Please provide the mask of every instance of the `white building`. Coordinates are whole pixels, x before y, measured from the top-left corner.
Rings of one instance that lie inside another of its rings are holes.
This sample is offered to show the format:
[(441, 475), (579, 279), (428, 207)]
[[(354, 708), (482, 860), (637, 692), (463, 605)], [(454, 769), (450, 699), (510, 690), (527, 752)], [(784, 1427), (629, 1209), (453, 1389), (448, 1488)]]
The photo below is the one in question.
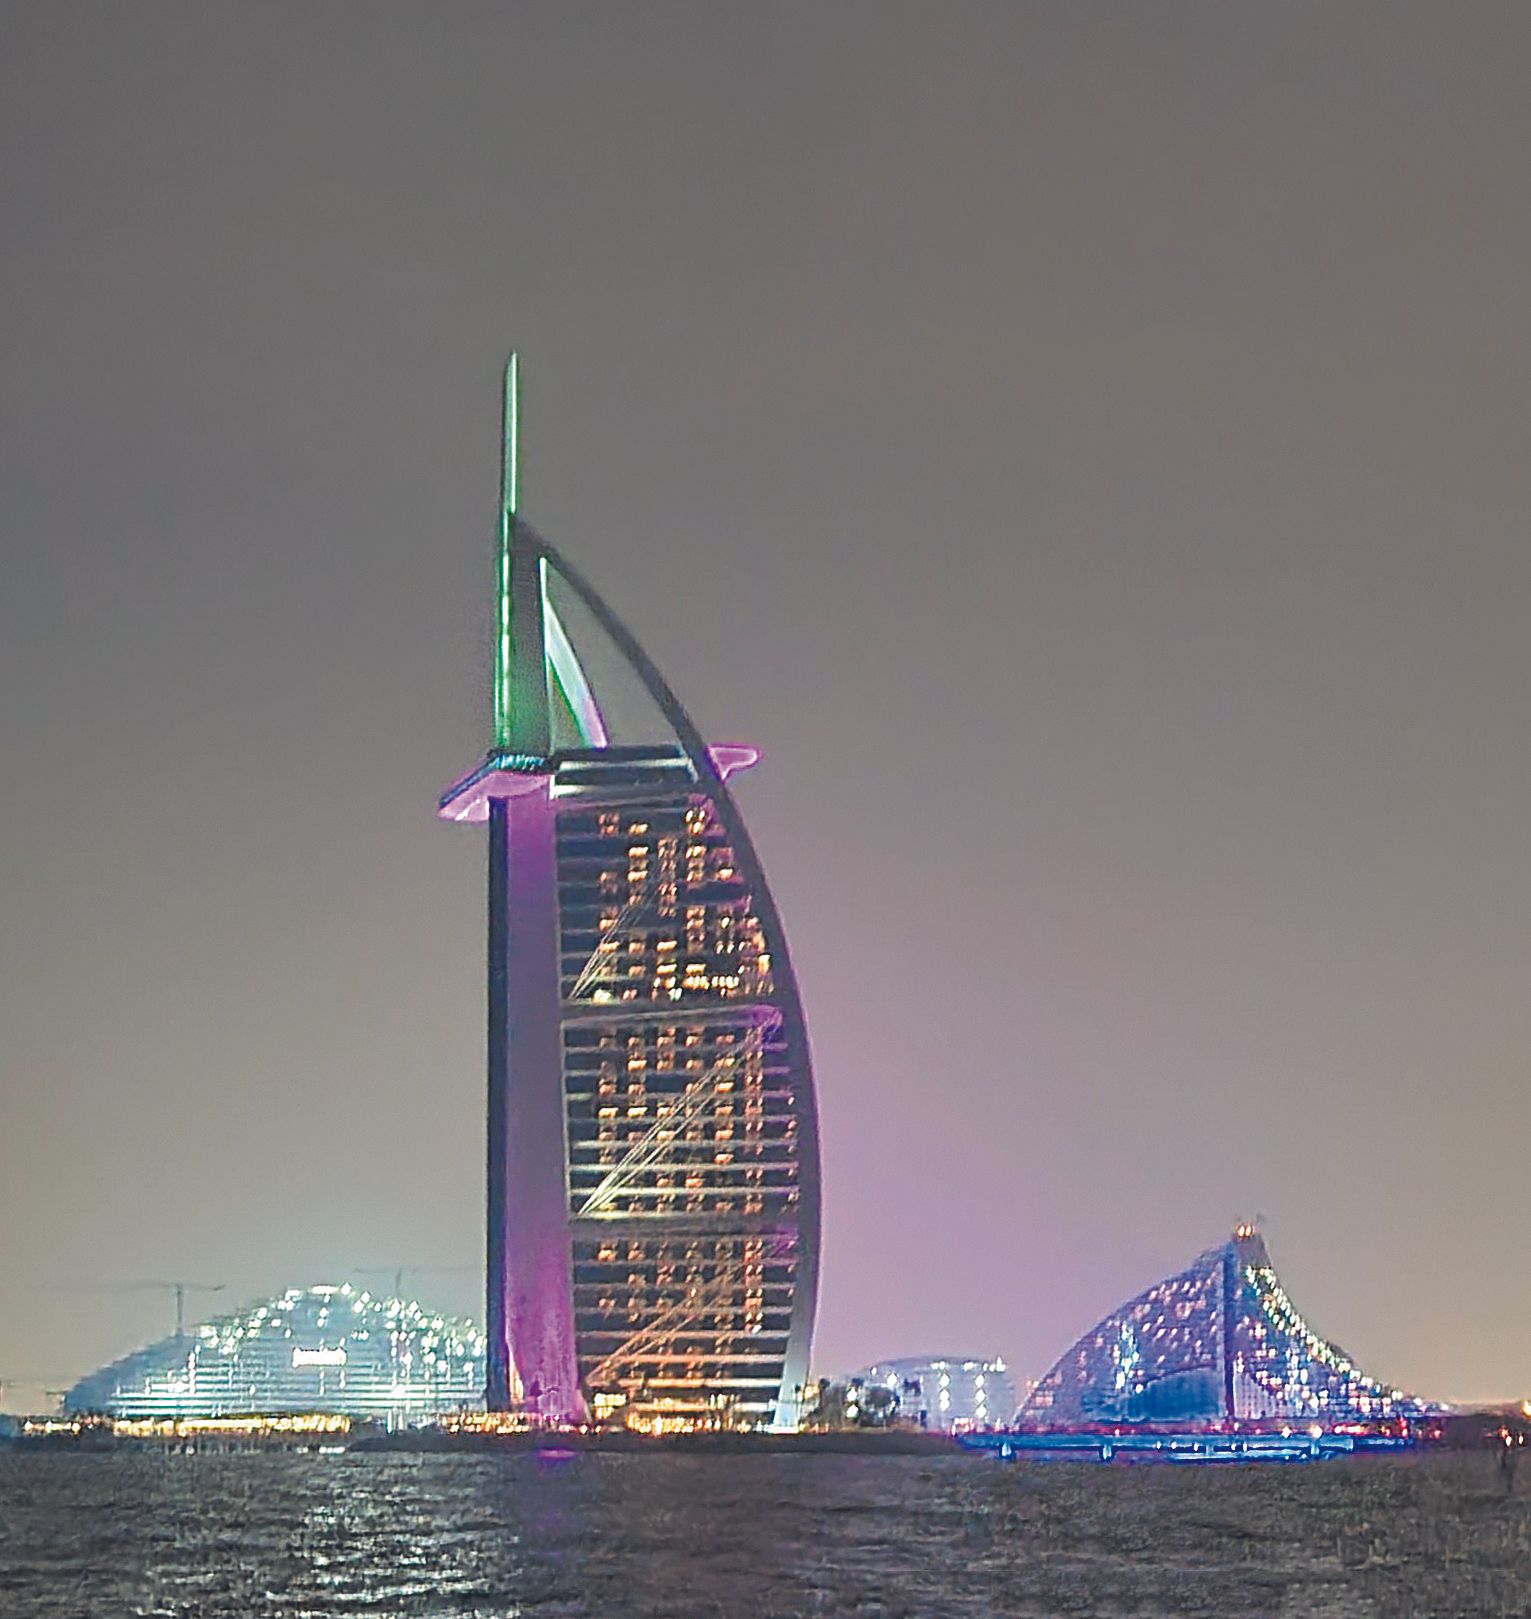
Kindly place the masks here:
[(929, 1356), (902, 1358), (875, 1363), (854, 1374), (848, 1382), (889, 1388), (899, 1396), (899, 1418), (906, 1423), (947, 1431), (1009, 1426), (1019, 1403), (1006, 1363), (998, 1357)]

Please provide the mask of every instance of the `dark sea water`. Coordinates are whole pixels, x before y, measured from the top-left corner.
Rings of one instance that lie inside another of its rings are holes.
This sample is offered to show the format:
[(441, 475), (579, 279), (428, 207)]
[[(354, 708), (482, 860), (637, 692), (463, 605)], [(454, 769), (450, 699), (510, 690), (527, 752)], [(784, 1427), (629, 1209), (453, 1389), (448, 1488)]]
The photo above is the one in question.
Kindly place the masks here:
[(321, 1619), (345, 1615), (746, 1619), (829, 1614), (912, 1619), (998, 1615), (1531, 1616), (1531, 1498), (1502, 1496), (1486, 1458), (1385, 1459), (1296, 1467), (1201, 1468), (1003, 1465), (985, 1458), (800, 1455), (716, 1457), (605, 1455), (89, 1455), (0, 1451), (0, 1615), (40, 1619), (157, 1615), (182, 1619)]

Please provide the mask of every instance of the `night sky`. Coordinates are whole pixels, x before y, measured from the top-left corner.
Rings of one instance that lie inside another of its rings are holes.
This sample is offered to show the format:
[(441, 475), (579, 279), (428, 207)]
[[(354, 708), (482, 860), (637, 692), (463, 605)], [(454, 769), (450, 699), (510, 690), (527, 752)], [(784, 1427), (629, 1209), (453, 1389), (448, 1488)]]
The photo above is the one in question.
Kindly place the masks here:
[(524, 363), (523, 510), (623, 614), (708, 734), (764, 749), (739, 791), (790, 933), (815, 1047), (825, 1156), (825, 1248), (815, 1369), (916, 1352), (1001, 1353), (1031, 1377), (1112, 1306), (1256, 1215), (1297, 1306), (1373, 1373), (1439, 1399), (1531, 1394), (1526, 1202), (1531, 1050), (1531, 522), (1527, 8), (1521, 5), (56, 4), (0, 9), (0, 1373), (14, 1409), (173, 1324), (158, 1278), (226, 1283), (197, 1314), (293, 1285), (414, 1265), (413, 1292), (477, 1315), (482, 1244), (483, 837), (435, 822), (435, 795), (485, 748), (500, 365), (513, 344)]

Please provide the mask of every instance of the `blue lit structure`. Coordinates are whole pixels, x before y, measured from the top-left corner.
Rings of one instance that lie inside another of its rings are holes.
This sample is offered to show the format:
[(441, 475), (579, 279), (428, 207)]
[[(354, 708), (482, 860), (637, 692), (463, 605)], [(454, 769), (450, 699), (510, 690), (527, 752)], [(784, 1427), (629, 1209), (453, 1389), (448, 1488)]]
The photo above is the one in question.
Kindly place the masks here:
[(967, 1432), (959, 1441), (967, 1449), (985, 1452), (1003, 1461), (1134, 1462), (1180, 1464), (1248, 1463), (1252, 1462), (1303, 1463), (1365, 1453), (1412, 1449), (1418, 1440), (1403, 1434), (1337, 1432), (1314, 1428), (1299, 1430), (1287, 1429), (1270, 1432), (1224, 1433), (1203, 1429), (1094, 1432), (1058, 1431)]
[(63, 1398), (67, 1414), (99, 1413), (118, 1418), (210, 1418), (237, 1415), (331, 1412), (406, 1424), (482, 1403), (485, 1339), (475, 1324), (436, 1313), (414, 1300), (376, 1298), (349, 1285), (297, 1288), (146, 1346), (84, 1377)]
[(1160, 1425), (1182, 1430), (1392, 1428), (1436, 1415), (1438, 1409), (1362, 1372), (1346, 1352), (1318, 1336), (1302, 1319), (1277, 1277), (1262, 1238), (1252, 1225), (1240, 1225), (1229, 1243), (1203, 1252), (1188, 1268), (1163, 1280), (1109, 1314), (1054, 1364), (1023, 1405), (1016, 1425), (1025, 1431), (1061, 1431)]

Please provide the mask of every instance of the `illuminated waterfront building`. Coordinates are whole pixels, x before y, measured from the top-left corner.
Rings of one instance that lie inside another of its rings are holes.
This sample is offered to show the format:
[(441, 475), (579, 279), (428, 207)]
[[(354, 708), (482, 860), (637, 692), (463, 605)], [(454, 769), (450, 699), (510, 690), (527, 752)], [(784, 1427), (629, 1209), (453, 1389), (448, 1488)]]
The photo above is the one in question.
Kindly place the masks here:
[(1252, 1225), (1241, 1225), (1227, 1244), (1205, 1251), (1185, 1270), (1167, 1278), (1115, 1310), (1075, 1343), (1039, 1382), (1022, 1407), (1018, 1421), (1022, 1428), (1065, 1429), (1104, 1424), (1161, 1423), (1188, 1426), (1372, 1425), (1431, 1416), (1437, 1409), (1363, 1373), (1347, 1353), (1316, 1335), (1297, 1312), (1272, 1267), (1263, 1239)]
[(791, 1424), (806, 1371), (816, 1291), (819, 1208), (816, 1116), (806, 1030), (779, 917), (727, 778), (757, 760), (752, 747), (706, 744), (648, 656), (582, 576), (518, 516), (516, 366), (506, 372), (492, 742), (487, 758), (440, 799), (443, 819), (488, 824), (488, 1148), (487, 1405), (564, 1423), (692, 1409), (738, 1425)]
[(1014, 1418), (1018, 1402), (1006, 1363), (1002, 1359), (958, 1356), (900, 1358), (871, 1364), (848, 1380), (851, 1385), (886, 1388), (898, 1396), (900, 1421), (946, 1431), (1005, 1426)]
[(377, 1298), (346, 1285), (296, 1289), (140, 1349), (83, 1378), (63, 1399), (66, 1413), (101, 1413), (120, 1418), (213, 1418), (234, 1415), (335, 1412), (405, 1424), (480, 1402), (484, 1367), (484, 1339), (474, 1324), (433, 1313), (415, 1301)]

